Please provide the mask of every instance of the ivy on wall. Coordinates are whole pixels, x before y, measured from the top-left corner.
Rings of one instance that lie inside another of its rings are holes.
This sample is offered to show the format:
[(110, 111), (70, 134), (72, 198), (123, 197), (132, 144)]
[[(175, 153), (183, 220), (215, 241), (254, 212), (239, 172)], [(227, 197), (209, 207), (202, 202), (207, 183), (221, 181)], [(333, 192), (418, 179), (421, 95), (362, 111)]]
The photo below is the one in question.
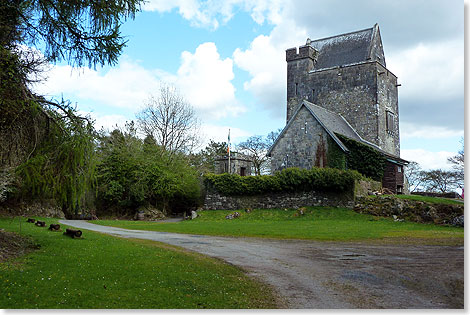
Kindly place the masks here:
[(327, 166), (331, 168), (334, 168), (343, 170), (347, 169), (347, 163), (346, 154), (339, 146), (331, 137), (328, 137), (327, 140), (328, 149), (327, 152)]
[(354, 189), (354, 181), (359, 180), (364, 178), (356, 171), (352, 170), (342, 170), (330, 168), (313, 168), (308, 170), (295, 168), (288, 168), (276, 173), (272, 175), (249, 176), (243, 177), (237, 174), (229, 174), (227, 173), (218, 175), (212, 174), (206, 174), (204, 177), (204, 182), (206, 186), (212, 188), (225, 195), (254, 195), (266, 193), (277, 192), (307, 191), (314, 190), (341, 192)]
[(384, 172), (385, 163), (386, 159), (383, 154), (376, 150), (366, 145), (354, 140), (348, 138), (340, 134), (336, 134), (349, 150), (349, 152), (346, 156), (346, 160), (348, 169), (356, 170), (363, 175), (377, 181), (381, 181), (383, 176)]

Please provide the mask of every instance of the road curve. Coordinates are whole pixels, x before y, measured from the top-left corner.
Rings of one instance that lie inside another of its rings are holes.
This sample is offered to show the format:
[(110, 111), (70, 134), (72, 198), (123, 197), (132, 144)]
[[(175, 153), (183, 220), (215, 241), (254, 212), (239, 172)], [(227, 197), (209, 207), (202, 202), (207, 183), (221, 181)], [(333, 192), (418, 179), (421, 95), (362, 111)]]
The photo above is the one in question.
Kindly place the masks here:
[(243, 268), (250, 275), (258, 278), (272, 286), (287, 302), (288, 308), (309, 309), (390, 308), (396, 309), (407, 308), (464, 308), (463, 288), (464, 278), (464, 248), (455, 246), (373, 245), (369, 244), (288, 240), (274, 240), (255, 238), (244, 238), (222, 237), (124, 229), (98, 225), (79, 220), (59, 220), (61, 224), (83, 229), (104, 233), (119, 237), (145, 239), (166, 243), (221, 259)]

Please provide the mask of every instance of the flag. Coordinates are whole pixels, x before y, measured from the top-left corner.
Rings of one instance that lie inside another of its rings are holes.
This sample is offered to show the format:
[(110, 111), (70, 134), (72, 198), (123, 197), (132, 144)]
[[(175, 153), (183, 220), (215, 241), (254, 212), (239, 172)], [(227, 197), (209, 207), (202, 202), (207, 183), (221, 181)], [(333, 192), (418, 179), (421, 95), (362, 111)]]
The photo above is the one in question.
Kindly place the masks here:
[(228, 139), (227, 153), (230, 154), (230, 130), (229, 128)]

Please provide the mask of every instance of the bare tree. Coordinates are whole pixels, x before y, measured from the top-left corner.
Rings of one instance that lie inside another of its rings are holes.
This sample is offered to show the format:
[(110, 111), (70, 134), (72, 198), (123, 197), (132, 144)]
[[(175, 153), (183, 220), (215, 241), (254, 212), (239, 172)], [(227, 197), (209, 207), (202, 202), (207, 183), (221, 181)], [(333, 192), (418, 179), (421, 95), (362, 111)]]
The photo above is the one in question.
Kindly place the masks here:
[(425, 184), (427, 191), (444, 193), (452, 191), (456, 187), (455, 172), (447, 171), (439, 169), (427, 171), (422, 172), (423, 180)]
[(268, 147), (269, 147), (265, 140), (264, 140), (262, 136), (256, 135), (250, 137), (245, 141), (238, 144), (236, 149), (251, 157), (255, 171), (255, 175), (261, 175), (262, 172), (267, 163), (268, 159), (266, 155)]
[(420, 165), (417, 162), (411, 161), (405, 168), (404, 174), (408, 182), (409, 188), (410, 193), (415, 191), (419, 188), (422, 187), (424, 177), (423, 172)]
[(459, 151), (457, 155), (448, 158), (448, 162), (451, 163), (453, 168), (455, 172), (454, 173), (456, 185), (460, 188), (463, 188), (464, 184), (464, 138), (461, 138), (462, 149), (460, 150)]
[(181, 94), (174, 87), (166, 85), (161, 85), (158, 97), (151, 96), (145, 105), (144, 109), (136, 115), (139, 128), (146, 136), (152, 136), (155, 141), (165, 149), (170, 152), (181, 152), (190, 153), (199, 143), (199, 137), (198, 133), (200, 124), (191, 105), (185, 101)]

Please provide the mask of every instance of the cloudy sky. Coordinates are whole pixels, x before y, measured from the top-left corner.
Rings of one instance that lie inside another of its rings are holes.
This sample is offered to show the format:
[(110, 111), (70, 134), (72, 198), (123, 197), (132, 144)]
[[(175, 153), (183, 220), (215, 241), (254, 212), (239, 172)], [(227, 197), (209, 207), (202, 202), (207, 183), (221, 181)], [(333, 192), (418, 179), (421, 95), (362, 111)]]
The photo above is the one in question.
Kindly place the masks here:
[(91, 113), (98, 127), (112, 128), (115, 124), (122, 125), (127, 120), (133, 120), (151, 94), (157, 93), (161, 81), (175, 85), (196, 110), (203, 124), (203, 130), (206, 140), (225, 141), (230, 127), (232, 143), (237, 143), (252, 135), (264, 135), (285, 125), (286, 98), (286, 72), (285, 49), (305, 44), (306, 38), (316, 39), (372, 27), (375, 23), (379, 23), (388, 69), (398, 76), (401, 141), (401, 157), (416, 161), (424, 168), (449, 168), (446, 159), (461, 148), (459, 141), (464, 133), (464, 1), (396, 0), (392, 1), (366, 0), (234, 0), (220, 1), (174, 0), (148, 0), (134, 20), (125, 22), (121, 31), (129, 40), (116, 67), (70, 69), (66, 64), (53, 65), (46, 82), (36, 87), (37, 91), (50, 97), (70, 99), (82, 112)]

